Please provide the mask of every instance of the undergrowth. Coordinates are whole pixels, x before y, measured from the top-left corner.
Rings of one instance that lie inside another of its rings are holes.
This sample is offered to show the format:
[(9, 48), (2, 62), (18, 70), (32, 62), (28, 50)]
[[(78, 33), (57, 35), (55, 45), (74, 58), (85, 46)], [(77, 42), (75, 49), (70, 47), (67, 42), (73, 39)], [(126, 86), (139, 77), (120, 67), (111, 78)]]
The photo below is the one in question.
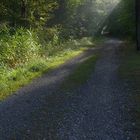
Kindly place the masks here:
[(121, 77), (122, 78), (128, 81), (129, 85), (132, 85), (130, 86), (129, 86), (131, 93), (131, 98), (133, 103), (134, 101), (135, 105), (135, 106), (132, 111), (133, 111), (133, 115), (134, 119), (136, 122), (136, 131), (138, 135), (138, 139), (140, 139), (139, 130), (140, 132), (140, 52), (138, 51), (136, 51), (136, 45), (134, 43), (128, 42), (124, 45), (122, 52), (122, 63), (120, 67), (120, 71)]
[(44, 34), (44, 31), (20, 28), (17, 29), (4, 27), (0, 30), (0, 100), (4, 99), (15, 92), (18, 89), (23, 86), (32, 81), (32, 79), (41, 75), (41, 74), (57, 67), (61, 64), (65, 62), (67, 60), (77, 55), (82, 52), (88, 47), (92, 47), (94, 46), (91, 38), (84, 38), (80, 40), (69, 39), (67, 42), (61, 42), (59, 38), (59, 31), (56, 29), (48, 29)]

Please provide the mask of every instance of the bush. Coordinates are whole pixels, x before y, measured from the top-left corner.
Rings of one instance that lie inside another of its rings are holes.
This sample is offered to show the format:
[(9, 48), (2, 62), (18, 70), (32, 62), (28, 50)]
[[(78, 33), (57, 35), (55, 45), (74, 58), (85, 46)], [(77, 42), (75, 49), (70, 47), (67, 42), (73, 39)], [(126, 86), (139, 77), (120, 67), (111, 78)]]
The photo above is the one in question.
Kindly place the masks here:
[(3, 29), (5, 30), (1, 30), (0, 35), (2, 37), (0, 41), (0, 60), (1, 64), (3, 64), (13, 68), (14, 67), (20, 64), (27, 62), (33, 56), (39, 55), (40, 49), (41, 48), (38, 42), (37, 41), (37, 37), (35, 33), (31, 30), (23, 29), (24, 28), (16, 29), (14, 34), (11, 34), (11, 30), (7, 28)]
[(58, 45), (60, 42), (60, 36), (59, 38), (60, 34), (60, 31), (59, 33), (60, 28), (56, 26), (52, 28), (42, 28), (42, 27), (37, 29), (36, 31), (39, 39), (40, 44), (42, 44), (42, 46), (46, 46), (46, 42), (47, 44), (50, 43), (53, 45)]

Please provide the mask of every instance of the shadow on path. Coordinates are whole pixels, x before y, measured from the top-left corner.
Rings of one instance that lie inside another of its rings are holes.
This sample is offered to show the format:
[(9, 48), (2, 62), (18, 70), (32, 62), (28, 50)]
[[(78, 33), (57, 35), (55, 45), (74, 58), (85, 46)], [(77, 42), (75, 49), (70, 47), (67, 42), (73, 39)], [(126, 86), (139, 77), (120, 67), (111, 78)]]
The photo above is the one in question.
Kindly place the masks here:
[(75, 69), (78, 64), (97, 51), (93, 49), (87, 51), (81, 55), (75, 58), (63, 65), (57, 69), (45, 75), (38, 79), (34, 80), (32, 84), (19, 90), (16, 95), (11, 97), (5, 101), (0, 104), (0, 140), (69, 140), (136, 140), (136, 137), (133, 131), (134, 127), (134, 123), (131, 117), (130, 110), (129, 110), (133, 105), (129, 101), (129, 94), (125, 83), (119, 79), (117, 73), (119, 65), (119, 47), (122, 42), (114, 39), (110, 39), (104, 43), (103, 48), (102, 47), (96, 50), (101, 50), (101, 58), (97, 62), (95, 70), (88, 81), (85, 84), (70, 92), (66, 92), (62, 91), (59, 87), (63, 80)]

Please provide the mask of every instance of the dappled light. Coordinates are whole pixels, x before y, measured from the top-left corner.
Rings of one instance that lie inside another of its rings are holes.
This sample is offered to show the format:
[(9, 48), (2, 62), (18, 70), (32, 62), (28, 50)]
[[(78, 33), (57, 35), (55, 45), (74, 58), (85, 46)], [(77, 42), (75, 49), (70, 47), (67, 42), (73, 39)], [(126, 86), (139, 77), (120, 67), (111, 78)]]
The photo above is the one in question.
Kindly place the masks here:
[(0, 140), (140, 140), (140, 85), (140, 55), (138, 51), (140, 48), (140, 2), (137, 0), (0, 0)]

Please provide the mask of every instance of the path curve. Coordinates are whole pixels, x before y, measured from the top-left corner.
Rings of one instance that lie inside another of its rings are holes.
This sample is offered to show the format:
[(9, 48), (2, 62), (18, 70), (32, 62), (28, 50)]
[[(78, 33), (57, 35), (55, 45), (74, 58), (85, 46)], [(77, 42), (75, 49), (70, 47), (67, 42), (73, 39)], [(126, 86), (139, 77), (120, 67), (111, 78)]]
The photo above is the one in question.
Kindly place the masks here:
[(135, 124), (132, 118), (130, 113), (130, 109), (132, 106), (129, 99), (130, 94), (127, 89), (126, 83), (120, 80), (118, 76), (119, 58), (119, 47), (122, 42), (114, 39), (110, 39), (104, 43), (100, 59), (98, 60), (94, 71), (90, 78), (85, 84), (80, 87), (69, 92), (62, 92), (59, 88), (60, 84), (64, 79), (76, 66), (80, 62), (94, 53), (94, 50), (90, 50), (50, 73), (45, 75), (38, 79), (28, 86), (21, 89), (15, 96), (10, 98), (4, 102), (0, 103), (0, 140), (136, 140), (136, 136), (134, 132)]

